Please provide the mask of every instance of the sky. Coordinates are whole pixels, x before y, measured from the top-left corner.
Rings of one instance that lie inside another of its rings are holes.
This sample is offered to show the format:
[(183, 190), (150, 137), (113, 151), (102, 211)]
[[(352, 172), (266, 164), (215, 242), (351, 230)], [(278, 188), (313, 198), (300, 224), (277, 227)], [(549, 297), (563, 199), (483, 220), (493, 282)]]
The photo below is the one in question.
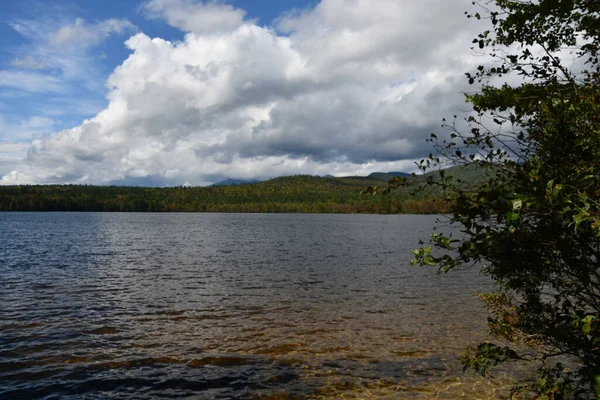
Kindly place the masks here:
[(210, 184), (227, 178), (259, 179), (298, 174), (347, 176), (382, 171), (416, 171), (415, 163), (433, 150), (426, 140), (432, 132), (439, 134), (442, 119), (468, 110), (462, 93), (471, 90), (464, 74), (479, 65), (482, 56), (471, 51), (471, 40), (486, 27), (465, 17), (464, 12), (472, 9), (471, 0), (242, 0), (220, 1), (180, 0), (71, 0), (0, 0), (0, 184), (76, 184), (165, 186)]

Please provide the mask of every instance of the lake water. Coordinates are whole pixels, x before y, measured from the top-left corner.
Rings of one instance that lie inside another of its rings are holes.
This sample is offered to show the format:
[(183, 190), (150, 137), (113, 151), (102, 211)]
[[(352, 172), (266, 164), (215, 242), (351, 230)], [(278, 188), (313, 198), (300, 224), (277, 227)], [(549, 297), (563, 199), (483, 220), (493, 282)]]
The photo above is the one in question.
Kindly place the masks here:
[(243, 399), (330, 398), (486, 398), (500, 395), (504, 384), (464, 374), (456, 358), (465, 347), (486, 339), (486, 312), (474, 294), (490, 287), (488, 280), (472, 270), (439, 276), (434, 268), (410, 268), (411, 250), (432, 231), (436, 216), (238, 214), (7, 213), (0, 213), (0, 399), (158, 398), (239, 398)]

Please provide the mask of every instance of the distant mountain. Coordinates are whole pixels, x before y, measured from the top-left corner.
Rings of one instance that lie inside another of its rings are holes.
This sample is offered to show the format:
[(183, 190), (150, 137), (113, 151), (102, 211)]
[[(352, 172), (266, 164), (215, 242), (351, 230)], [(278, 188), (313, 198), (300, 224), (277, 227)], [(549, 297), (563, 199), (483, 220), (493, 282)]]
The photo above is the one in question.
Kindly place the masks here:
[(410, 173), (400, 172), (374, 172), (370, 174), (369, 177), (373, 177), (383, 175), (387, 175), (395, 177), (408, 177), (412, 175)]
[(230, 186), (235, 185), (252, 184), (262, 182), (259, 180), (250, 180), (232, 179), (230, 178), (216, 183), (210, 186)]
[[(385, 187), (394, 176), (405, 176), (409, 174), (394, 173), (377, 173), (366, 176), (322, 177), (306, 175), (282, 176), (264, 181), (232, 179), (227, 179), (209, 187), (192, 187), (182, 186), (157, 188), (134, 186), (37, 185), (31, 186), (0, 186), (0, 211), (109, 211), (172, 212), (278, 212), (294, 213), (298, 212), (319, 213), (436, 213), (448, 211), (449, 205), (441, 200), (441, 189), (434, 187), (430, 190), (416, 191), (414, 187), (401, 187), (384, 196), (369, 196), (362, 194), (368, 187)], [(486, 181), (493, 172), (480, 168), (477, 164), (446, 169), (444, 174), (462, 179), (465, 183)], [(422, 182), (427, 179), (439, 179), (439, 170), (406, 178)]]

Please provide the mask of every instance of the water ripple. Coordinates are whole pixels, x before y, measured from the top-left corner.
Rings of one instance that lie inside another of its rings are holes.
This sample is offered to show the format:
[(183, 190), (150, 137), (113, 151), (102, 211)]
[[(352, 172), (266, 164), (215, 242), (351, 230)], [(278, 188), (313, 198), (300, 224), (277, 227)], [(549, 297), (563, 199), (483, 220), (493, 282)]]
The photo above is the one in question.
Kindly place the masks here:
[(456, 357), (465, 347), (486, 338), (485, 312), (473, 293), (489, 288), (489, 282), (474, 271), (440, 277), (433, 270), (408, 268), (410, 252), (433, 226), (434, 217), (410, 216), (166, 214), (0, 213), (0, 305), (0, 399), (158, 398), (229, 398), (252, 399), (322, 398), (421, 398), (492, 397), (505, 393), (502, 384), (462, 376)]

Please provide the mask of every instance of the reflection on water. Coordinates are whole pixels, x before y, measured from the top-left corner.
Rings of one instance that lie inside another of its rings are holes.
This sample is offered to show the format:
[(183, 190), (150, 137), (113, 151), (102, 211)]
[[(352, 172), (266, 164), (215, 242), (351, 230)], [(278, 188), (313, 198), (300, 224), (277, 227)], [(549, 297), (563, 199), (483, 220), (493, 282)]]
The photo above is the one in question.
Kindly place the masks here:
[(0, 383), (0, 398), (70, 398), (93, 397), (144, 398), (169, 397), (265, 399), (308, 398), (490, 398), (504, 394), (503, 384), (463, 375), (456, 358), (465, 347), (486, 338), (485, 311), (473, 294), (486, 289), (489, 283), (474, 270), (439, 277), (433, 269), (408, 268), (409, 253), (433, 228), (435, 216), (303, 215), (23, 213), (0, 213)]

